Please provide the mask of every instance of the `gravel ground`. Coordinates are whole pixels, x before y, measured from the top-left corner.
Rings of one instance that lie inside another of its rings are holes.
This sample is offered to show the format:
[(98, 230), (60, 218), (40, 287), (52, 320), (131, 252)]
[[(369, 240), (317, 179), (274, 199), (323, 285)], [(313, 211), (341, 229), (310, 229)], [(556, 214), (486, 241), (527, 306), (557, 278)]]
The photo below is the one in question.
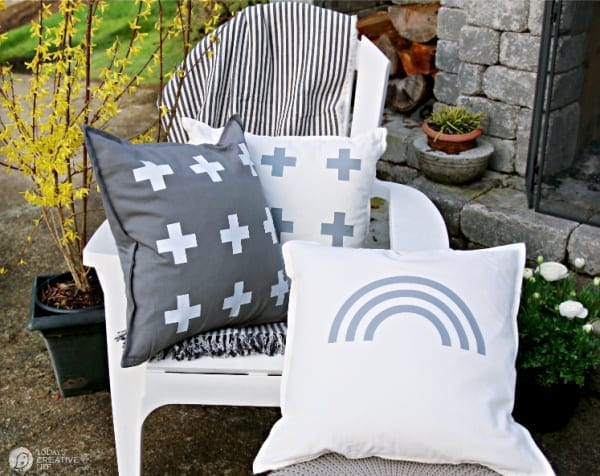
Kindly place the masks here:
[[(59, 398), (48, 355), (40, 334), (26, 331), (32, 279), (37, 274), (52, 274), (63, 269), (62, 261), (42, 229), (36, 236), (27, 255), (27, 264), (0, 277), (0, 310), (2, 314), (0, 385), (0, 474), (9, 474), (8, 453), (16, 447), (26, 447), (34, 454), (35, 463), (29, 474), (65, 475), (78, 474), (116, 475), (116, 467), (109, 392), (69, 398)], [(195, 406), (167, 406), (159, 409), (147, 418), (144, 431), (143, 472), (147, 475), (249, 475), (253, 458), (279, 414), (278, 409), (235, 408)], [(583, 396), (572, 421), (560, 432), (533, 435), (536, 440), (561, 476), (600, 475), (600, 387), (598, 375)], [(19, 194), (28, 185), (21, 177), (0, 172), (0, 265), (11, 261), (22, 245), (32, 221), (37, 215), (35, 209), (25, 204)], [(154, 97), (152, 91), (142, 91), (122, 112), (115, 128), (124, 137), (133, 132), (132, 126), (141, 127), (153, 110)], [(63, 456), (63, 462), (44, 464), (44, 456)], [(95, 219), (97, 224), (102, 218), (100, 212)]]

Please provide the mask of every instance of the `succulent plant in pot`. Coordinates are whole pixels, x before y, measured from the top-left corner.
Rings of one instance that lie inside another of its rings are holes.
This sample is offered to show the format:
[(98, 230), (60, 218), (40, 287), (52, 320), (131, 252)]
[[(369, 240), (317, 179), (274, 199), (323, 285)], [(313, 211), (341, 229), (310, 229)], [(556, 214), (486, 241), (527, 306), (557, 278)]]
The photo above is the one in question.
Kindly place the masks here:
[(484, 115), (482, 112), (473, 112), (461, 106), (443, 106), (431, 114), (423, 123), (423, 129), (428, 138), (428, 142), (429, 146), (436, 150), (441, 150), (450, 154), (456, 154), (472, 148), (476, 146), (476, 140), (483, 132), (481, 125)]
[(418, 137), (413, 142), (421, 171), (429, 178), (437, 182), (456, 185), (472, 181), (479, 177), (486, 170), (489, 159), (493, 152), (493, 147), (490, 142), (476, 140), (483, 132), (481, 124), (485, 115), (481, 112), (473, 112), (461, 106), (441, 106), (421, 124), (425, 135)]

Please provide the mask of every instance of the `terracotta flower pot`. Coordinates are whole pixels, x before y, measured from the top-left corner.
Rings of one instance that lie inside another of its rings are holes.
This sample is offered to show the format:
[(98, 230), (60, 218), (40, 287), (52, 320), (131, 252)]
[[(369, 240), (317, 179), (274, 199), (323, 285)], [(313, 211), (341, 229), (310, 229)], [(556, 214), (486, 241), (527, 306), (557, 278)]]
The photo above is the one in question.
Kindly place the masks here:
[(442, 151), (448, 154), (456, 154), (473, 148), (477, 145), (476, 140), (484, 131), (480, 128), (476, 129), (468, 133), (462, 134), (449, 134), (441, 133), (431, 128), (425, 120), (422, 125), (423, 130), (427, 136), (428, 145), (433, 149)]

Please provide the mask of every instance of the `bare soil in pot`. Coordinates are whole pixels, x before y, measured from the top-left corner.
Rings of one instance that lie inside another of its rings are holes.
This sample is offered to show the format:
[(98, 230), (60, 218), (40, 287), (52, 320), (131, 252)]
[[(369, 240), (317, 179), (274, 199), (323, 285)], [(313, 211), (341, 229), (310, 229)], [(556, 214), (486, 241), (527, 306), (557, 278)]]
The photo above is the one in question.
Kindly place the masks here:
[(95, 272), (91, 270), (89, 276), (91, 288), (87, 291), (82, 291), (77, 288), (74, 283), (70, 273), (64, 273), (48, 279), (40, 286), (37, 297), (39, 306), (53, 312), (59, 312), (83, 309), (98, 308), (103, 306), (103, 295), (101, 287)]

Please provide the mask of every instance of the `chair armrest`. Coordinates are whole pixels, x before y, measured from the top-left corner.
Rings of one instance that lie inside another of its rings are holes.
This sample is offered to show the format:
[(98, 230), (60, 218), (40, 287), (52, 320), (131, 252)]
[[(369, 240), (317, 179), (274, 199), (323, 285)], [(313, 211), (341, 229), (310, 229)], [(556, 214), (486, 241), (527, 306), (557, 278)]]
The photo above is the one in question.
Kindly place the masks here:
[(99, 264), (101, 265), (108, 258), (114, 256), (118, 256), (117, 246), (111, 231), (107, 220), (105, 220), (96, 231), (88, 242), (83, 253), (85, 265), (88, 266), (95, 267)]
[(439, 211), (427, 196), (414, 188), (404, 185), (375, 179), (372, 192), (372, 197), (379, 197), (388, 201), (389, 213), (389, 228), (391, 249), (401, 251), (412, 251), (449, 248), (449, 238), (445, 223)]
[(105, 220), (92, 236), (84, 249), (83, 255), (84, 265), (95, 268), (97, 274), (104, 293), (104, 298), (107, 333), (108, 342), (114, 341), (114, 337), (120, 332), (126, 329), (125, 308), (126, 310), (125, 286), (117, 246), (107, 221)]

